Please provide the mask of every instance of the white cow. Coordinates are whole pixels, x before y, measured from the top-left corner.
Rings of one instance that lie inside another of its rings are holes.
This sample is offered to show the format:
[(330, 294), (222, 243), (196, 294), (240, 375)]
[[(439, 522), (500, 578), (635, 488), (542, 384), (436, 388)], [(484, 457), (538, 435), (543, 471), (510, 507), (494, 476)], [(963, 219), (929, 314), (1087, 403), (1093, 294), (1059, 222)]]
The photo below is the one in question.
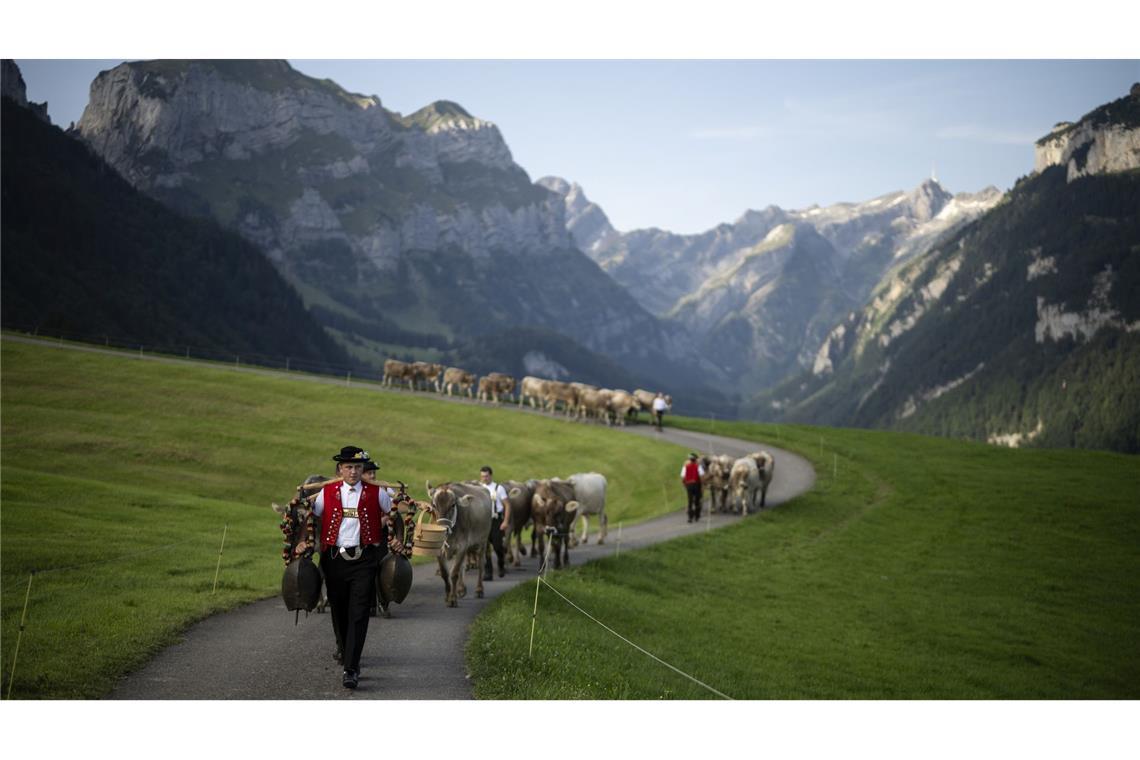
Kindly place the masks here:
[[(608, 521), (605, 511), (607, 481), (604, 475), (595, 472), (574, 474), (566, 480), (574, 487), (575, 499), (578, 503), (578, 513), (583, 525), (580, 543), (588, 543), (589, 515), (598, 515), (600, 533), (597, 544), (603, 544), (607, 533)], [(572, 544), (576, 544), (578, 540), (572, 533), (571, 540)]]
[(522, 379), (519, 389), (519, 399), (518, 404), (521, 408), (525, 401), (529, 401), (530, 407), (535, 408), (544, 403), (546, 391), (547, 380), (531, 376), (526, 376)]
[(734, 463), (729, 478), (729, 489), (733, 507), (742, 515), (752, 512), (760, 489), (760, 475), (756, 461), (750, 455), (737, 459)]

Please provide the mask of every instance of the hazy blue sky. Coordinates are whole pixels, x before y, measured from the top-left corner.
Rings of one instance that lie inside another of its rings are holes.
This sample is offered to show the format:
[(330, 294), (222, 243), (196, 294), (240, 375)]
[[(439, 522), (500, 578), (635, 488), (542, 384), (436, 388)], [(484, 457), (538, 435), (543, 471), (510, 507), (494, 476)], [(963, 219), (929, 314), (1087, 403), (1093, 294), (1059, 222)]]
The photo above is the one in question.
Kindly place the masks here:
[[(476, 116), (497, 123), (517, 162), (535, 179), (551, 173), (579, 183), (620, 230), (654, 226), (678, 232), (696, 232), (737, 218), (744, 210), (775, 204), (787, 209), (865, 199), (914, 186), (934, 172), (950, 192), (975, 191), (992, 184), (1004, 190), (1033, 167), (1033, 142), (1059, 120), (1074, 120), (1100, 104), (1123, 96), (1140, 77), (1140, 61), (717, 61), (713, 60), (571, 61), (294, 60), (292, 65), (307, 75), (332, 79), (351, 91), (378, 95), (386, 107), (406, 114), (438, 99), (454, 100)], [(80, 117), (93, 76), (119, 61), (19, 60), (31, 100), (48, 102), (52, 121), (63, 126)]]

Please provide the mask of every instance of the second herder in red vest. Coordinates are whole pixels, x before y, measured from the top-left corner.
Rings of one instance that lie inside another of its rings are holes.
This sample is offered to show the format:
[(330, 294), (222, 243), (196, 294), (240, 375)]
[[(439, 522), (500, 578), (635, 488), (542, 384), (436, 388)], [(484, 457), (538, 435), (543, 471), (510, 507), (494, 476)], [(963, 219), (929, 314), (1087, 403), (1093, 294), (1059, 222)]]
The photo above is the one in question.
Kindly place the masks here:
[(337, 464), (337, 474), (344, 480), (326, 485), (314, 501), (314, 513), (321, 518), (321, 568), (325, 576), (327, 595), (335, 634), (338, 630), (343, 640), (343, 686), (355, 690), (359, 679), (360, 661), (369, 622), (369, 610), (375, 599), (375, 584), (380, 561), (386, 552), (386, 527), (391, 501), (386, 491), (376, 485), (362, 481), (363, 466), (369, 459), (368, 453), (355, 446), (346, 446), (333, 459)]
[(688, 495), (687, 515), (689, 523), (699, 520), (701, 511), (702, 480), (706, 472), (698, 460), (698, 454), (690, 453), (688, 460), (684, 465), (681, 471), (681, 478)]

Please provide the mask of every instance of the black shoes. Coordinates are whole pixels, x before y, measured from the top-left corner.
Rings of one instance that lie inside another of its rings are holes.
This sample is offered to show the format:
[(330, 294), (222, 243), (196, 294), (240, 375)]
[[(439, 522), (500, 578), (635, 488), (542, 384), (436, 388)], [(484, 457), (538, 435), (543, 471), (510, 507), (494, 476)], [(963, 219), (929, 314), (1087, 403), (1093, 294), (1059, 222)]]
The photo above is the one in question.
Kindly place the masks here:
[(357, 688), (359, 678), (359, 674), (353, 670), (345, 670), (342, 679), (342, 684), (345, 688), (352, 689)]

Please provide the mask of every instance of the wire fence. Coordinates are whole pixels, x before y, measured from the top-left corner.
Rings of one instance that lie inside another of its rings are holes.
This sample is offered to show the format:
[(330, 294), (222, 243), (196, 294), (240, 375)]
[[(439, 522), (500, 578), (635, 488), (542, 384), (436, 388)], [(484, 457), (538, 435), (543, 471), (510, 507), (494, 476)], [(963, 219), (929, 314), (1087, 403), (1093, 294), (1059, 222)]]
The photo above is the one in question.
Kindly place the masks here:
[[(721, 698), (732, 701), (734, 700), (730, 696), (664, 660), (621, 634), (605, 623), (595, 617), (549, 583), (543, 572), (536, 578), (536, 584), (546, 587), (572, 608), (603, 629), (624, 643), (685, 678)], [(537, 617), (538, 589), (536, 585), (535, 610), (535, 620)]]
[[(546, 578), (550, 565), (550, 553), (553, 548), (553, 542), (550, 542), (540, 563), (536, 580), (534, 607), (532, 613), (529, 652), (527, 657), (533, 657), (534, 643), (538, 614), (539, 590), (544, 585), (574, 609), (602, 628), (628, 645), (721, 698), (729, 700), (734, 700), (729, 696), (669, 663), (618, 633), (614, 629), (602, 622), (575, 603), (548, 582)], [(621, 544), (620, 532), (621, 524), (619, 522), (618, 552)]]
[[(32, 583), (34, 579), (46, 576), (87, 569), (103, 565), (107, 565), (186, 545), (186, 541), (182, 540), (177, 542), (149, 548), (141, 551), (122, 554), (111, 557), (70, 565), (31, 570), (25, 575), (5, 576), (5, 583), (11, 586), (27, 577), (27, 584), (23, 606), (19, 621), (18, 631), (11, 663), (8, 669), (8, 685), (6, 698), (11, 701), (21, 644), (27, 627), (28, 611), (32, 597)], [(228, 522), (224, 527), (215, 570), (211, 595), (216, 594), (222, 566), (226, 535), (228, 531)], [(89, 580), (85, 577), (78, 582), (86, 584)], [(205, 535), (198, 537), (204, 545)]]

